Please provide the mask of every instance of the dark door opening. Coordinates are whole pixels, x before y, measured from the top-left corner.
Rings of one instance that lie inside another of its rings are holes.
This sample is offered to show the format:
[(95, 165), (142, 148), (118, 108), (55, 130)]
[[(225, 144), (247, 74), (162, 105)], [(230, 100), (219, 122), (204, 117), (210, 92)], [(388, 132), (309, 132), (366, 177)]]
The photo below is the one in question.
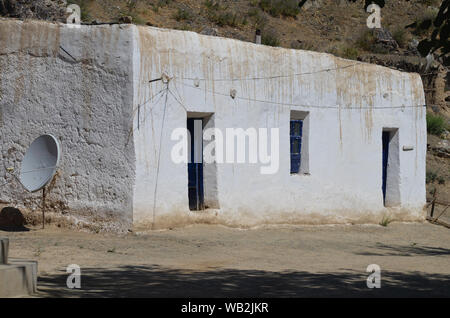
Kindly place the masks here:
[(383, 203), (385, 207), (392, 207), (401, 205), (400, 184), (400, 149), (399, 128), (383, 128), (382, 135), (382, 185)]
[(387, 182), (388, 162), (389, 154), (390, 132), (388, 131), (383, 131), (382, 134), (382, 143), (383, 147), (382, 152), (382, 182), (383, 200), (383, 204), (386, 205), (386, 196)]
[(302, 141), (303, 127), (303, 120), (290, 120), (290, 145), (291, 163), (291, 167), (290, 174), (298, 174), (300, 170), (301, 160)]
[[(203, 120), (198, 118), (187, 118), (187, 126), (190, 136), (189, 158), (188, 167), (188, 185), (189, 207), (190, 210), (204, 210), (204, 192), (203, 169), (203, 140), (202, 131)], [(195, 129), (197, 125), (201, 129)]]

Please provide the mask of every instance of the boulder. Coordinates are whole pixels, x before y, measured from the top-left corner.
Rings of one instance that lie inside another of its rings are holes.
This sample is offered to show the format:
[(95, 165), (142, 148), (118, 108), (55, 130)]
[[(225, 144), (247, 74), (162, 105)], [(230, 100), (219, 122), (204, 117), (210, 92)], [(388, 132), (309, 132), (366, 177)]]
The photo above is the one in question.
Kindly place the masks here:
[(0, 212), (0, 225), (1, 227), (10, 228), (20, 228), (24, 226), (26, 222), (24, 217), (20, 210), (16, 208), (12, 207), (4, 207)]
[(397, 42), (393, 39), (392, 35), (389, 30), (383, 28), (373, 29), (373, 35), (375, 40), (375, 44), (379, 49), (389, 51), (387, 52), (395, 51), (399, 49), (399, 46)]

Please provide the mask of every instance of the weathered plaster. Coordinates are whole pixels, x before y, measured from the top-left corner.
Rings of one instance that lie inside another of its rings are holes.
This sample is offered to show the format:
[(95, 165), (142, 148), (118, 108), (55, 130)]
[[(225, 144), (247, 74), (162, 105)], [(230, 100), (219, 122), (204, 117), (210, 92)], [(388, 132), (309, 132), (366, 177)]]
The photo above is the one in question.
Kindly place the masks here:
[[(0, 169), (0, 183), (9, 178), (6, 169), (12, 165), (17, 170), (24, 152), (33, 139), (43, 133), (52, 133), (60, 139), (64, 152), (59, 173), (48, 197), (55, 211), (73, 219), (113, 229), (153, 225), (160, 228), (199, 222), (209, 222), (240, 226), (250, 226), (269, 223), (298, 223), (317, 224), (343, 222), (379, 222), (384, 214), (392, 214), (403, 220), (422, 219), (425, 200), (425, 165), (426, 143), (425, 108), (390, 108), (394, 106), (424, 105), (425, 101), (421, 80), (417, 74), (404, 73), (374, 65), (345, 60), (327, 54), (270, 47), (189, 32), (128, 25), (70, 27), (56, 24), (0, 20), (0, 121), (2, 165)], [(261, 175), (259, 164), (213, 164), (206, 175), (212, 187), (205, 190), (215, 199), (214, 210), (189, 212), (186, 164), (175, 164), (169, 159), (174, 142), (170, 138), (173, 129), (186, 126), (187, 112), (214, 114), (209, 124), (217, 128), (280, 128), (280, 170), (274, 175)], [(413, 151), (399, 151), (399, 205), (388, 209), (383, 206), (381, 186), (382, 128), (399, 128), (399, 146), (415, 146)], [(290, 175), (289, 124), (291, 111), (308, 112), (308, 161), (307, 174)], [(1, 197), (14, 204), (36, 209), (40, 203), (40, 194), (27, 194), (15, 181), (0, 189)], [(164, 75), (171, 77), (168, 86), (162, 81), (148, 82)], [(236, 98), (229, 97), (232, 89), (236, 90)], [(76, 61), (60, 49), (61, 45)]]
[[(419, 75), (404, 73), (374, 65), (345, 60), (327, 54), (262, 46), (223, 38), (202, 36), (195, 33), (143, 27), (138, 27), (138, 38), (141, 87), (135, 101), (135, 107), (166, 86), (160, 82), (148, 83), (151, 79), (160, 77), (163, 72), (173, 78), (169, 84), (170, 90), (189, 111), (214, 113), (214, 126), (223, 130), (228, 127), (280, 127), (280, 169), (276, 175), (261, 175), (257, 164), (217, 164), (217, 184), (220, 210), (193, 212), (188, 211), (187, 170), (185, 165), (170, 162), (170, 150), (175, 142), (170, 140), (170, 133), (174, 128), (186, 126), (186, 110), (169, 94), (160, 167), (155, 211), (153, 211), (155, 180), (157, 165), (153, 155), (159, 151), (153, 141), (159, 139), (165, 98), (154, 100), (145, 107), (144, 116), (153, 119), (140, 122), (140, 129), (134, 136), (137, 156), (136, 185), (134, 196), (134, 224), (154, 224), (160, 227), (201, 221), (216, 222), (240, 226), (250, 226), (267, 223), (294, 223), (379, 222), (385, 214), (395, 215), (400, 220), (422, 219), (425, 200), (425, 162), (426, 144), (425, 107), (389, 108), (404, 105), (424, 105), (423, 89)], [(381, 186), (382, 129), (392, 127), (400, 129), (399, 145), (414, 145), (414, 151), (406, 152), (400, 151), (400, 177), (399, 188), (401, 200), (398, 206), (387, 209), (383, 205)], [(308, 174), (289, 175), (289, 122), (291, 110), (309, 112)], [(340, 107), (338, 109), (279, 105), (230, 98), (229, 93), (234, 88), (238, 97), (300, 105)], [(342, 69), (288, 77), (278, 75), (313, 72), (337, 68)], [(258, 78), (276, 76), (270, 79), (226, 81), (222, 79)]]
[(13, 166), (15, 175), (19, 173), (20, 163), (26, 149), (37, 136), (49, 132), (60, 140), (63, 154), (55, 181), (47, 193), (47, 209), (71, 218), (74, 223), (97, 223), (102, 229), (120, 230), (130, 228), (132, 221), (132, 188), (134, 172), (134, 149), (132, 144), (125, 145), (128, 133), (131, 128), (131, 107), (133, 96), (131, 39), (133, 30), (131, 26), (108, 26), (71, 28), (65, 25), (33, 21), (0, 20), (0, 79), (2, 96), (0, 103), (3, 123), (0, 128), (2, 164), (0, 168), (0, 183), (9, 181), (8, 185), (0, 189), (1, 199), (30, 211), (40, 208), (41, 193), (28, 194), (6, 169)]

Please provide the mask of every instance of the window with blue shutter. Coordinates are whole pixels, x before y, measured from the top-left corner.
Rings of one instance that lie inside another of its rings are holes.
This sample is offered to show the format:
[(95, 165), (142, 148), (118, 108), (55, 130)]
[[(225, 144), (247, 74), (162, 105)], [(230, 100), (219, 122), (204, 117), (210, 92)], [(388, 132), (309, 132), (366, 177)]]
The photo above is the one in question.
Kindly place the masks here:
[(291, 174), (295, 174), (299, 173), (301, 161), (301, 154), (302, 138), (303, 124), (303, 120), (290, 120), (290, 145), (291, 167)]

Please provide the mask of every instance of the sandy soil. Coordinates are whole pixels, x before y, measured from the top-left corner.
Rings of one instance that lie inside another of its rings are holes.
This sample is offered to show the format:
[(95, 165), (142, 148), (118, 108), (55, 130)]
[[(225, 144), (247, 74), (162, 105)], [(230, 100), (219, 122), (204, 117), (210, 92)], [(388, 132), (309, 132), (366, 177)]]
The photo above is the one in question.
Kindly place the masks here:
[[(247, 230), (242, 230), (210, 225), (198, 225), (180, 229), (142, 233), (131, 233), (125, 236), (73, 232), (53, 227), (44, 230), (33, 228), (26, 232), (0, 232), (0, 236), (10, 237), (10, 256), (39, 260), (38, 297), (128, 297), (133, 296), (156, 297), (270, 297), (347, 296), (360, 297), (383, 296), (450, 296), (450, 229), (427, 223), (392, 223), (385, 227), (374, 225), (302, 226), (269, 227)], [(80, 265), (82, 273), (81, 289), (73, 290), (66, 288), (66, 267), (72, 263)], [(381, 289), (367, 289), (366, 284), (366, 269), (369, 264), (378, 264), (383, 272)]]

